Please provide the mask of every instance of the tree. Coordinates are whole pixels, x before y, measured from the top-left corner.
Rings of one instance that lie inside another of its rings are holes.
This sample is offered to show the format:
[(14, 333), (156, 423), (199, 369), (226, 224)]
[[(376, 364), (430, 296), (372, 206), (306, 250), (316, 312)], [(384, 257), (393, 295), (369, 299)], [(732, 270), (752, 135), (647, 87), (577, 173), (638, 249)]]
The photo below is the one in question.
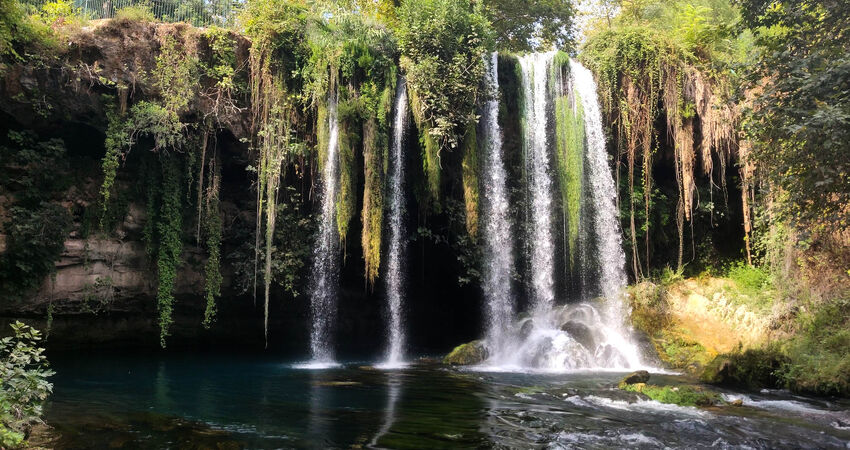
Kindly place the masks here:
[(850, 15), (850, 2), (843, 0), (810, 1), (806, 0), (741, 0), (743, 23), (754, 33), (763, 53), (749, 82), (756, 93), (749, 116), (748, 129), (753, 145), (751, 157), (760, 172), (777, 190), (780, 210), (793, 220), (846, 228), (850, 219), (850, 156), (846, 146), (850, 139)]
[(568, 0), (489, 0), (482, 2), (484, 10), (494, 30), (497, 44), (500, 49), (515, 51), (526, 51), (553, 47), (564, 50), (570, 50), (573, 44), (572, 25), (574, 14), (573, 4)]

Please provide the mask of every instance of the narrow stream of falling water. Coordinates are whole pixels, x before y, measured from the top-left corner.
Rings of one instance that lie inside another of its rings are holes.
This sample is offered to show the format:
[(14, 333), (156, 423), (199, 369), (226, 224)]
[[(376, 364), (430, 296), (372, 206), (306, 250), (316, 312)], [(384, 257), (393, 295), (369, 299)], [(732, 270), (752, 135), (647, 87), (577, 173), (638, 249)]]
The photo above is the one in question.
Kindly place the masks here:
[[(492, 349), (505, 349), (515, 314), (514, 300), (511, 285), (514, 268), (513, 249), (514, 236), (511, 223), (506, 172), (502, 154), (502, 132), (498, 121), (499, 107), (498, 58), (497, 53), (493, 53), (485, 60), (487, 69), (485, 82), (492, 96), (484, 105), (481, 118), (484, 170), (483, 179), (487, 187), (483, 189), (482, 216), (484, 227), (483, 241), (484, 249), (483, 288), (487, 325), (486, 339)], [(494, 360), (502, 359), (503, 355), (493, 355)]]
[(387, 270), (386, 274), (387, 296), (389, 315), (389, 342), (385, 366), (397, 366), (403, 363), (404, 353), (403, 304), (404, 278), (406, 269), (404, 264), (405, 258), (404, 216), (405, 210), (404, 158), (403, 151), (408, 112), (406, 82), (402, 78), (398, 84), (395, 105), (395, 116), (393, 124), (393, 137), (390, 155), (390, 175), (389, 192), (390, 196), (389, 229), (390, 233), (387, 257)]
[(312, 323), (310, 336), (311, 362), (306, 365), (317, 367), (334, 363), (334, 353), (332, 339), (332, 330), (336, 318), (338, 282), (338, 247), (337, 228), (335, 218), (335, 206), (338, 181), (338, 158), (339, 132), (337, 113), (337, 94), (334, 90), (328, 97), (328, 146), (322, 176), (322, 186), (320, 195), (322, 205), (318, 239), (314, 249), (311, 285), (311, 315)]

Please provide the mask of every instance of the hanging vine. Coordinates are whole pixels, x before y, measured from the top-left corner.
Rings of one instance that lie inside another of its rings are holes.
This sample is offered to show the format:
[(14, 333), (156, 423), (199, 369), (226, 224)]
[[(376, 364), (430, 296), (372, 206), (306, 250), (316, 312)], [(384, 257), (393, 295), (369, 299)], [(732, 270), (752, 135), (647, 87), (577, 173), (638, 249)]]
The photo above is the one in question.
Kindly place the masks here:
[(221, 255), (222, 221), (219, 202), (220, 184), (220, 167), (217, 156), (214, 154), (210, 162), (210, 166), (207, 173), (208, 178), (206, 191), (204, 197), (204, 220), (208, 257), (205, 267), (205, 292), (206, 304), (203, 322), (204, 328), (209, 328), (215, 319), (216, 311), (216, 300), (221, 294), (222, 275), (220, 271)]
[[(653, 185), (652, 171), (655, 149), (659, 146), (654, 124), (661, 112), (666, 120), (667, 136), (672, 144), (678, 195), (676, 218), (679, 241), (678, 267), (682, 268), (684, 249), (684, 222), (693, 222), (693, 212), (697, 203), (696, 168), (699, 160), (709, 183), (709, 193), (715, 185), (713, 171), (714, 158), (721, 163), (720, 184), (725, 195), (725, 167), (737, 148), (737, 111), (719, 94), (726, 91), (721, 78), (710, 77), (698, 67), (693, 55), (647, 27), (624, 27), (599, 33), (585, 47), (581, 58), (597, 74), (603, 107), (616, 131), (618, 148), (624, 148), (628, 195), (629, 235), (631, 244), (632, 270), (638, 278), (649, 272), (651, 257), (650, 234)], [(639, 230), (636, 218), (636, 209), (642, 202), (644, 221)], [(638, 245), (638, 233), (644, 236), (643, 263)], [(636, 171), (639, 167), (641, 196), (637, 195)]]

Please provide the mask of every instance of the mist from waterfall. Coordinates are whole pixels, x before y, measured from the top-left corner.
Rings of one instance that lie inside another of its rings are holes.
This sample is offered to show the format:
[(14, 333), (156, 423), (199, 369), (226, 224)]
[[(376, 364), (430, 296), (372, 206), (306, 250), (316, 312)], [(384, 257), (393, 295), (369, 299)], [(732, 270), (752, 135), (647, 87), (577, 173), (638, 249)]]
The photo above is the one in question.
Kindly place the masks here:
[(515, 305), (511, 286), (514, 268), (513, 247), (514, 237), (511, 223), (506, 171), (502, 153), (502, 132), (498, 122), (499, 106), (498, 53), (493, 53), (485, 58), (486, 68), (485, 84), (491, 97), (483, 106), (481, 117), (481, 123), (483, 150), (483, 181), (487, 187), (483, 192), (482, 211), (483, 233), (482, 237), (484, 249), (483, 288), (487, 325), (486, 339), (496, 348), (505, 348), (511, 325), (515, 315)]
[(395, 102), (395, 113), (392, 132), (392, 145), (390, 153), (390, 168), (389, 191), (390, 208), (389, 213), (389, 240), (386, 279), (389, 320), (389, 342), (386, 359), (382, 366), (391, 367), (403, 365), (404, 340), (403, 321), (402, 316), (403, 310), (404, 272), (405, 251), (404, 222), (405, 209), (404, 200), (404, 140), (407, 123), (408, 109), (406, 82), (402, 78), (398, 83)]
[(548, 82), (549, 68), (557, 52), (552, 52), (528, 54), (520, 57), (524, 103), (522, 110), (524, 118), (523, 139), (528, 181), (530, 226), (528, 229), (530, 250), (530, 289), (532, 309), (532, 315), (542, 320), (547, 317), (555, 302), (554, 266), (555, 240), (552, 229), (553, 185), (550, 163), (548, 101), (550, 97)]
[[(494, 209), (491, 198), (503, 188), (493, 182), (501, 177), (493, 163), (494, 150), (489, 139), (485, 155), (484, 177), (489, 183), (482, 209), (482, 219), (486, 227), (495, 221), (506, 222), (507, 237), (498, 237), (488, 228), (484, 244), (489, 266), (485, 268), (483, 282), (488, 315), (488, 330), (484, 344), (490, 357), (480, 369), (504, 371), (599, 369), (631, 369), (643, 367), (639, 353), (626, 324), (628, 312), (623, 295), (626, 284), (625, 259), (615, 203), (616, 190), (609, 165), (595, 83), (592, 74), (577, 62), (569, 61), (569, 79), (561, 76), (555, 68), (566, 68), (565, 60), (556, 61), (554, 51), (520, 56), (524, 97), (521, 121), (523, 129), (527, 201), (525, 240), (530, 247), (526, 281), (530, 289), (528, 313), (515, 317), (511, 308), (509, 319), (500, 316), (498, 326), (490, 317), (501, 304), (502, 295), (510, 296), (509, 277), (503, 276), (501, 282), (491, 279), (491, 274), (504, 270), (497, 255), (491, 254), (492, 238), (501, 240), (501, 251), (511, 252), (510, 219), (503, 209)], [(582, 277), (597, 278), (599, 298), (588, 298), (590, 291), (582, 288), (556, 300), (555, 256), (559, 250), (552, 223), (559, 206), (557, 199), (560, 195), (554, 182), (550, 162), (557, 158), (555, 144), (549, 137), (557, 123), (553, 118), (556, 100), (572, 102), (571, 119), (584, 126), (573, 131), (580, 134), (568, 152), (579, 152), (582, 167), (569, 169), (585, 188), (581, 189), (582, 212), (572, 218), (580, 221), (579, 229), (588, 231), (577, 248), (568, 250), (588, 253), (577, 259)], [(486, 133), (499, 129), (498, 123), (490, 123), (488, 104), (482, 116)], [(587, 252), (587, 239), (591, 239), (594, 252)]]
[(318, 238), (314, 249), (311, 285), (311, 308), (312, 324), (310, 336), (312, 361), (307, 366), (319, 367), (334, 364), (334, 354), (332, 340), (332, 329), (335, 323), (337, 310), (338, 272), (338, 242), (335, 212), (335, 206), (339, 174), (338, 167), (339, 132), (337, 112), (337, 92), (329, 93), (327, 106), (328, 120), (328, 146), (322, 174), (322, 185), (320, 193), (321, 208), (321, 219)]

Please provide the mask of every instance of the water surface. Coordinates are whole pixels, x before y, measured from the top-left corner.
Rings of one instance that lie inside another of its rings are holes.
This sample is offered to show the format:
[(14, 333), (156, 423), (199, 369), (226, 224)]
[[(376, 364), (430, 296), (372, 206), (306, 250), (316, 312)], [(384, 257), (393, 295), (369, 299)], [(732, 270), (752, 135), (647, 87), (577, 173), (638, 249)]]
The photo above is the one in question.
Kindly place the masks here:
[[(533, 373), (498, 373), (448, 368), (422, 361), (397, 370), (381, 370), (356, 362), (321, 370), (295, 369), (292, 362), (265, 355), (108, 355), (53, 358), (55, 393), (46, 410), (46, 420), (62, 434), (59, 448), (476, 448), (657, 448), (666, 446), (676, 448), (850, 448), (850, 404), (798, 397), (782, 392), (725, 392), (728, 399), (742, 398), (747, 406), (700, 409), (659, 404), (611, 388), (623, 374), (615, 372)], [(681, 376), (653, 375), (656, 382), (681, 382)]]

